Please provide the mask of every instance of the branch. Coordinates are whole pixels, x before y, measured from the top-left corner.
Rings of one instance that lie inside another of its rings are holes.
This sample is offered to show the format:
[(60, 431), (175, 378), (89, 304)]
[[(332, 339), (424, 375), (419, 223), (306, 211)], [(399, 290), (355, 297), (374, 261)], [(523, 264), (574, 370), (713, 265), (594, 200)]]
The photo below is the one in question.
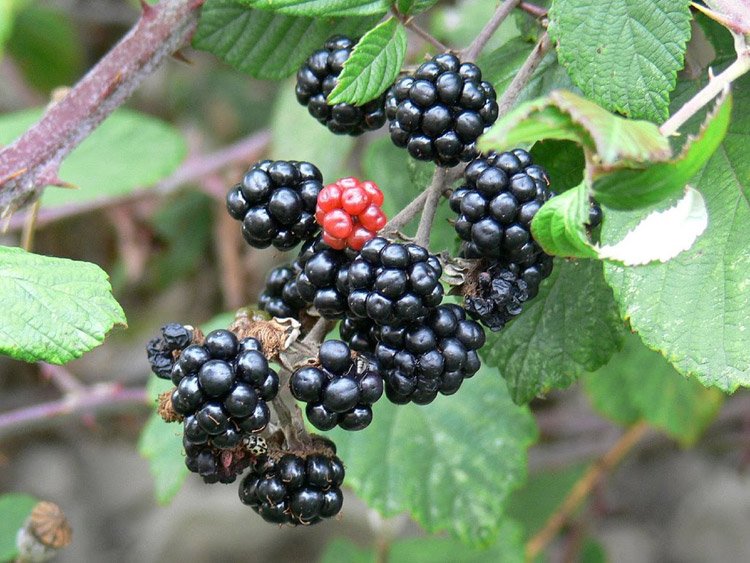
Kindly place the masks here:
[(505, 0), (497, 9), (491, 18), (475, 39), (464, 51), (460, 57), (462, 61), (474, 61), (478, 56), (498, 28), (511, 12), (519, 3), (519, 0)]
[(586, 472), (576, 483), (561, 505), (550, 517), (543, 528), (529, 540), (526, 546), (526, 560), (533, 561), (554, 538), (560, 530), (594, 488), (623, 458), (641, 439), (645, 435), (649, 428), (645, 422), (640, 422), (629, 429), (606, 454), (590, 467)]
[(542, 18), (546, 16), (548, 12), (546, 8), (539, 6), (529, 2), (521, 1), (518, 6), (519, 9), (529, 14), (534, 17), (538, 18)]
[(499, 114), (501, 116), (507, 113), (517, 100), (521, 92), (526, 86), (532, 77), (535, 71), (551, 47), (551, 43), (546, 30), (541, 36), (534, 48), (500, 99), (498, 100)]
[(62, 399), (22, 408), (0, 414), (0, 440), (19, 433), (57, 424), (61, 418), (92, 413), (115, 412), (130, 409), (135, 406), (150, 407), (150, 401), (145, 388), (124, 388), (118, 384), (105, 384), (101, 385), (87, 386), (82, 390), (70, 393)]
[(162, 62), (165, 58), (188, 43), (197, 25), (197, 12), (203, 0), (164, 0), (155, 6), (145, 5), (140, 19), (122, 40), (82, 78), (80, 82), (59, 101), (50, 106), (40, 120), (13, 143), (0, 151), (0, 217), (4, 217), (36, 199), (45, 185), (59, 185), (58, 170), (64, 158), (89, 135), (108, 116), (127, 99), (130, 95)]
[(427, 195), (415, 238), (415, 243), (428, 249), (431, 229), (440, 199), (447, 186), (447, 169), (437, 166), (431, 184), (426, 190)]
[(441, 52), (446, 52), (450, 51), (450, 48), (434, 37), (415, 23), (412, 18), (408, 18), (403, 21), (404, 26), (414, 32), (418, 36)]

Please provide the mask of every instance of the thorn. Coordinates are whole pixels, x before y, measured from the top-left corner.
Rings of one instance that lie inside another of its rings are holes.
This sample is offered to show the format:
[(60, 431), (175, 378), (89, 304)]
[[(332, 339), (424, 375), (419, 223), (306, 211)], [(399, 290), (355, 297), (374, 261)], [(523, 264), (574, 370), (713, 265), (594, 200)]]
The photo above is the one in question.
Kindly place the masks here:
[(80, 187), (76, 185), (69, 182), (64, 181), (58, 178), (55, 178), (50, 181), (48, 181), (48, 185), (59, 188), (65, 189), (76, 190), (80, 189)]
[(202, 6), (205, 0), (195, 0), (189, 5), (189, 9), (192, 10), (196, 9)]
[(154, 16), (156, 12), (155, 8), (151, 5), (145, 0), (139, 0), (142, 11), (142, 16), (145, 18), (150, 18)]
[(171, 54), (171, 56), (175, 59), (184, 63), (191, 65), (193, 64), (191, 60), (186, 57), (182, 52), (183, 51), (177, 51)]
[(28, 171), (28, 170), (27, 166), (16, 171), (5, 177), (0, 179), (0, 185), (2, 185), (8, 182), (13, 180), (19, 176), (22, 175)]

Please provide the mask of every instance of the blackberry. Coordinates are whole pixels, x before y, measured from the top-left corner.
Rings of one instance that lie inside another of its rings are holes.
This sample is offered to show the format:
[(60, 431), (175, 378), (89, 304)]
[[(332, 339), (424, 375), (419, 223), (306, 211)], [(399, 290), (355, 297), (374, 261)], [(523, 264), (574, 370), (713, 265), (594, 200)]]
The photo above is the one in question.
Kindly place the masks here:
[(432, 310), (424, 321), (412, 323), (405, 327), (382, 327), (381, 340), (376, 349), (376, 356), (382, 367), (387, 399), (398, 404), (413, 402), (419, 404), (427, 404), (433, 401), (439, 393), (450, 395), (457, 391), (465, 378), (471, 378), (481, 366), (477, 351), (485, 342), (484, 330), (479, 324), (466, 318), (464, 310), (459, 305), (443, 304)]
[(183, 423), (185, 445), (205, 445), (222, 450), (231, 450), (237, 447), (244, 438), (265, 428), (271, 415), (266, 403), (276, 397), (279, 385), (278, 375), (271, 369), (258, 341), (252, 337), (239, 341), (234, 334), (226, 330), (216, 330), (206, 335), (204, 345), (193, 344), (184, 349), (172, 370), (172, 381), (177, 385), (171, 396), (173, 410), (185, 417)]
[(314, 217), (318, 194), (322, 188), (322, 176), (318, 168), (309, 162), (263, 160), (252, 166), (246, 173), (241, 182), (232, 188), (227, 195), (226, 202), (229, 214), (235, 219), (242, 222), (242, 232), (245, 239), (252, 247), (265, 248), (271, 245), (281, 250), (287, 250), (318, 233), (319, 229)]
[(294, 264), (273, 269), (267, 277), (264, 291), (259, 296), (258, 304), (260, 309), (267, 312), (274, 317), (281, 318), (292, 318), (299, 319), (299, 312), (308, 305), (301, 297), (297, 288), (296, 278), (302, 269), (295, 263)]
[(347, 310), (348, 280), (348, 268), (355, 253), (350, 250), (337, 250), (330, 248), (319, 236), (304, 245), (301, 250), (297, 260), (301, 270), (296, 279), (296, 287), (299, 294), (306, 303), (314, 305), (319, 314), (325, 318), (330, 319), (342, 318)]
[(320, 367), (308, 366), (296, 369), (292, 374), (290, 380), (290, 389), (295, 398), (306, 403), (306, 415), (311, 424), (321, 430), (330, 430), (337, 425), (346, 430), (361, 430), (368, 426), (372, 420), (371, 405), (379, 399), (383, 392), (383, 382), (376, 363), (361, 356), (354, 360), (347, 344), (339, 340), (329, 340), (323, 343), (319, 351)]
[(244, 504), (248, 505), (266, 521), (274, 524), (305, 525), (315, 524), (338, 514), (343, 504), (343, 494), (340, 488), (344, 480), (345, 470), (343, 463), (332, 451), (324, 447), (317, 450), (285, 453), (278, 451), (259, 456), (253, 464), (252, 470), (243, 480), (239, 489), (239, 497)]
[(449, 53), (443, 53), (422, 64), (413, 75), (401, 77), (387, 93), (385, 105), (391, 139), (397, 146), (406, 148), (411, 156), (420, 160), (432, 160), (440, 166), (455, 166), (461, 161), (468, 161), (477, 155), (476, 140), (499, 117), (495, 90), (490, 83), (482, 80), (481, 70), (473, 63), (461, 63), (457, 57)]
[(158, 377), (164, 379), (170, 379), (172, 368), (175, 362), (175, 353), (179, 352), (188, 346), (191, 342), (193, 338), (193, 331), (191, 327), (185, 326), (178, 323), (170, 323), (161, 327), (161, 336), (150, 340), (146, 346), (147, 357), (153, 373)]
[(339, 332), (342, 340), (348, 344), (351, 350), (362, 353), (373, 354), (378, 341), (379, 327), (375, 325), (367, 318), (360, 319), (348, 316), (341, 321), (339, 328)]
[(493, 331), (500, 331), (507, 322), (521, 313), (524, 303), (537, 295), (541, 281), (550, 275), (553, 265), (552, 257), (541, 252), (533, 262), (522, 265), (517, 263), (492, 261), (482, 263), (480, 270), (471, 281), (468, 290), (465, 290), (464, 307), (471, 316), (480, 321)]
[(266, 452), (268, 448), (263, 438), (254, 435), (244, 438), (233, 450), (223, 450), (212, 447), (206, 444), (195, 444), (183, 437), (183, 444), (186, 456), (185, 463), (189, 470), (200, 475), (206, 483), (211, 484), (218, 482), (225, 483), (235, 482), (237, 476), (250, 466), (254, 458)]
[(382, 237), (376, 237), (365, 244), (359, 255), (350, 265), (348, 271), (349, 294), (348, 305), (352, 315), (357, 318), (369, 318), (379, 325), (402, 325), (426, 315), (430, 309), (440, 304), (443, 297), (443, 289), (440, 280), (442, 269), (439, 259), (417, 244), (404, 244), (390, 242)]
[(589, 214), (588, 219), (586, 225), (589, 229), (593, 229), (597, 227), (602, 223), (603, 217), (603, 212), (601, 207), (597, 201), (590, 197), (589, 202)]
[(551, 196), (548, 176), (544, 169), (532, 163), (529, 153), (521, 149), (516, 149), (511, 152), (497, 153), (492, 152), (474, 160), (466, 168), (464, 174), (465, 184), (455, 190), (450, 199), (451, 208), (459, 214), (454, 226), (460, 238), (467, 242), (465, 253), (468, 257), (484, 257), (519, 263), (530, 263), (542, 251), (532, 238), (531, 221), (539, 209)]
[(344, 63), (350, 56), (355, 43), (352, 39), (342, 36), (333, 36), (326, 41), (324, 48), (316, 51), (311, 55), (298, 71), (295, 93), (299, 103), (307, 107), (310, 114), (335, 134), (359, 135), (367, 131), (379, 129), (385, 124), (384, 94), (360, 106), (343, 103), (332, 105), (327, 104), (327, 97), (338, 83), (337, 77), (342, 73)]

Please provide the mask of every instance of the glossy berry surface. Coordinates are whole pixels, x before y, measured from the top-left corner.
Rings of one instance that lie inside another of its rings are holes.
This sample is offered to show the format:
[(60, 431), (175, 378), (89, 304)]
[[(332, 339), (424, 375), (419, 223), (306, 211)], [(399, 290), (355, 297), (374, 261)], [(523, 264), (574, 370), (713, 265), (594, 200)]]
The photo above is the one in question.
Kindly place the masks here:
[(352, 351), (373, 355), (378, 340), (379, 327), (371, 322), (369, 318), (357, 318), (348, 316), (341, 321), (339, 328), (339, 332), (342, 340), (347, 343)]
[(356, 42), (344, 36), (333, 36), (327, 40), (323, 48), (316, 51), (310, 56), (298, 71), (295, 91), (298, 102), (307, 107), (310, 114), (335, 134), (359, 135), (365, 132), (378, 129), (384, 125), (386, 119), (384, 109), (384, 94), (360, 106), (343, 103), (331, 105), (327, 104), (327, 97), (338, 83), (338, 77), (343, 69), (343, 65), (350, 56)]
[(385, 105), (391, 139), (397, 146), (406, 148), (415, 159), (433, 161), (440, 166), (453, 166), (462, 161), (468, 161), (477, 155), (476, 140), (497, 119), (498, 109), (495, 90), (489, 82), (482, 80), (481, 70), (473, 63), (461, 63), (457, 57), (449, 53), (443, 53), (420, 65), (414, 74), (401, 77), (387, 93)]
[(377, 185), (369, 181), (362, 182), (352, 177), (346, 177), (324, 187), (319, 194), (315, 217), (317, 222), (323, 229), (322, 240), (332, 248), (340, 250), (347, 248), (358, 251), (385, 226), (387, 219), (381, 208), (384, 197)]
[(424, 316), (442, 301), (443, 289), (440, 280), (442, 268), (438, 259), (421, 246), (414, 244), (393, 243), (381, 237), (376, 237), (364, 245), (363, 249), (349, 267), (348, 276), (349, 293), (348, 304), (351, 316), (357, 318), (368, 318), (379, 325), (402, 325)]
[(532, 162), (530, 154), (522, 149), (516, 149), (510, 152), (492, 153), (474, 160), (464, 170), (464, 183), (454, 191), (450, 199), (451, 208), (458, 214), (454, 227), (460, 238), (467, 242), (465, 251), (466, 257), (484, 257), (522, 264), (532, 264), (541, 250), (532, 238), (531, 221), (541, 207), (552, 196), (549, 186), (549, 179), (545, 170)]
[(231, 449), (219, 449), (204, 443), (196, 443), (188, 439), (186, 434), (183, 442), (185, 453), (185, 463), (189, 470), (200, 475), (206, 483), (210, 484), (218, 482), (225, 483), (231, 483), (235, 481), (237, 476), (250, 466), (256, 457), (266, 453), (268, 448), (264, 439), (258, 436), (251, 436), (231, 441), (237, 441)]
[(381, 332), (381, 340), (376, 349), (376, 356), (383, 370), (386, 396), (391, 401), (398, 404), (408, 403), (427, 404), (433, 401), (438, 393), (449, 395), (457, 392), (464, 379), (472, 377), (480, 367), (480, 360), (477, 352), (485, 343), (485, 332), (478, 323), (467, 318), (464, 310), (457, 305), (447, 304), (433, 309), (424, 321), (398, 328), (384, 327)]
[(265, 287), (258, 300), (259, 308), (274, 317), (281, 318), (292, 318), (299, 319), (300, 311), (308, 305), (298, 292), (296, 279), (301, 269), (296, 263), (291, 265), (274, 268), (267, 277)]
[(256, 248), (265, 248), (272, 245), (281, 250), (287, 250), (316, 235), (319, 229), (314, 217), (318, 194), (322, 188), (322, 176), (318, 168), (308, 162), (264, 160), (253, 165), (246, 173), (241, 182), (232, 188), (227, 194), (226, 203), (229, 214), (235, 219), (242, 222), (242, 233), (247, 243)]
[(290, 390), (295, 398), (306, 403), (306, 414), (310, 423), (320, 430), (329, 430), (338, 425), (347, 430), (360, 430), (368, 426), (372, 419), (371, 405), (379, 399), (383, 392), (383, 382), (377, 363), (361, 356), (354, 359), (347, 343), (339, 340), (327, 340), (321, 346), (318, 356), (319, 366), (305, 366), (294, 371), (290, 379)]
[(310, 525), (332, 517), (339, 513), (343, 505), (343, 495), (341, 488), (345, 474), (344, 465), (331, 449), (321, 447), (316, 450), (300, 452), (288, 452), (274, 451), (258, 457), (253, 464), (252, 470), (243, 480), (239, 489), (240, 501), (249, 506), (265, 520), (273, 524)]
[(175, 363), (175, 354), (181, 351), (191, 343), (193, 336), (193, 332), (191, 328), (177, 323), (170, 323), (165, 325), (161, 329), (161, 336), (150, 340), (146, 345), (147, 358), (153, 373), (158, 377), (164, 379), (170, 379), (173, 367)]

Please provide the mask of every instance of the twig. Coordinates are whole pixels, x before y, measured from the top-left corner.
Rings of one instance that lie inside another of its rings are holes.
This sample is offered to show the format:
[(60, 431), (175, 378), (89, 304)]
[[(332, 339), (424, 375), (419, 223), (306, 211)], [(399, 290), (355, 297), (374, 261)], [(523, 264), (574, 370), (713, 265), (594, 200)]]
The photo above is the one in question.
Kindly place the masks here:
[(0, 216), (4, 217), (35, 199), (45, 185), (59, 184), (58, 171), (62, 160), (109, 115), (126, 100), (129, 96), (169, 55), (188, 43), (197, 25), (197, 12), (202, 0), (165, 0), (154, 6), (145, 4), (141, 18), (126, 36), (103, 58), (84, 77), (64, 98), (50, 107), (41, 119), (13, 143), (0, 151)]
[(537, 18), (542, 18), (546, 16), (548, 12), (546, 8), (533, 4), (529, 2), (521, 1), (518, 6), (518, 8), (527, 13)]
[(427, 248), (429, 245), (429, 241), (431, 229), (440, 199), (446, 187), (447, 172), (445, 168), (437, 167), (433, 176), (431, 184), (426, 191), (427, 195), (415, 238), (415, 243)]
[(576, 483), (559, 508), (551, 515), (542, 529), (529, 540), (526, 546), (526, 561), (533, 561), (553, 539), (596, 485), (604, 478), (641, 439), (645, 435), (649, 428), (645, 422), (640, 422), (630, 428), (605, 455), (592, 465)]
[(534, 48), (499, 100), (498, 99), (499, 113), (500, 116), (506, 114), (515, 103), (521, 92), (529, 82), (537, 68), (552, 45), (546, 30), (541, 36)]
[(7, 438), (20, 432), (26, 432), (55, 424), (62, 418), (77, 415), (82, 415), (94, 412), (98, 414), (106, 412), (126, 411), (137, 406), (148, 407), (150, 402), (145, 388), (124, 388), (118, 384), (104, 384), (84, 387), (81, 391), (71, 393), (62, 399), (22, 408), (0, 414), (0, 440)]
[(427, 189), (421, 193), (397, 214), (389, 221), (381, 231), (379, 235), (386, 236), (395, 232), (407, 225), (412, 219), (418, 215), (423, 206), (425, 201), (429, 195)]
[(326, 319), (321, 317), (310, 330), (309, 332), (302, 341), (303, 344), (308, 346), (322, 342), (326, 335), (331, 329), (331, 323)]
[(409, 19), (403, 20), (404, 26), (411, 30), (418, 36), (441, 52), (447, 52), (451, 50), (450, 48), (416, 24), (412, 18), (407, 18)]
[(519, 3), (519, 0), (505, 0), (497, 9), (492, 17), (470, 45), (463, 52), (461, 58), (464, 61), (474, 61), (478, 56), (498, 28), (511, 12)]
[(750, 47), (742, 36), (735, 34), (735, 48), (737, 52), (737, 59), (719, 75), (710, 78), (709, 83), (687, 102), (659, 128), (662, 135), (669, 136), (675, 134), (679, 128), (701, 109), (725, 89), (729, 88), (730, 84), (750, 70)]
[(80, 381), (63, 366), (56, 365), (40, 362), (39, 366), (42, 376), (52, 382), (62, 393), (67, 394), (85, 391), (86, 386)]

